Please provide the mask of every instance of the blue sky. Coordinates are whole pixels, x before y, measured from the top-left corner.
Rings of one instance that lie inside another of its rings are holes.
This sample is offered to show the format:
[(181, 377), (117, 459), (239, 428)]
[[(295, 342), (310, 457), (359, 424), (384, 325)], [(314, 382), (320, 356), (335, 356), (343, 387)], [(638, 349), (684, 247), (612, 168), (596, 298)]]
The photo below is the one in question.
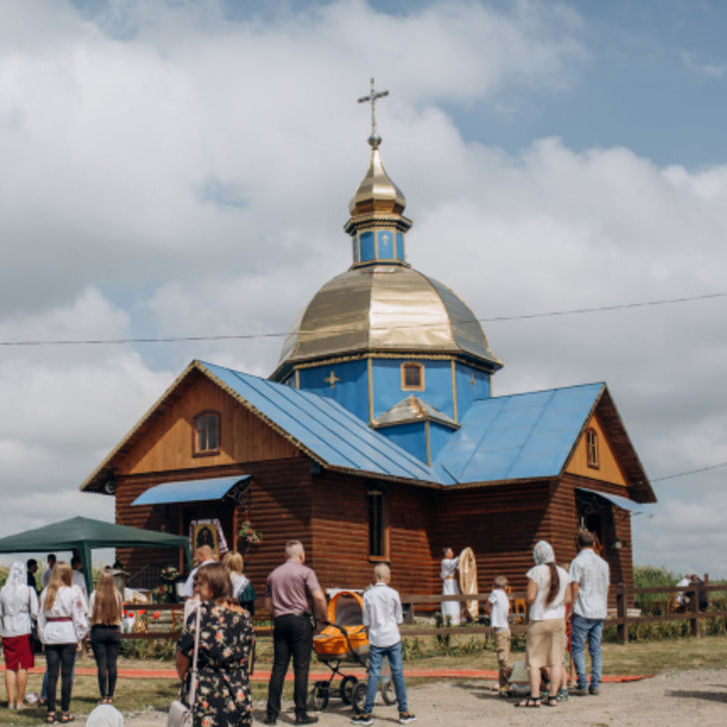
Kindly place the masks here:
[[(414, 221), (407, 248), (411, 265), (453, 287), (482, 319), (726, 292), (727, 154), (723, 125), (727, 77), (727, 4), (719, 2), (488, 2), (349, 0), (310, 2), (8, 0), (0, 5), (0, 235), (8, 262), (0, 270), (0, 342), (283, 333), (319, 287), (350, 264), (350, 245), (343, 231), (348, 201), (367, 168), (369, 117), (355, 99), (367, 92), (370, 77), (391, 93), (377, 108), (385, 168), (407, 196), (407, 213)], [(487, 339), (506, 367), (494, 377), (496, 394), (606, 380), (661, 501), (652, 515), (634, 520), (636, 562), (727, 576), (719, 555), (727, 545), (720, 514), (727, 505), (722, 468), (671, 480), (657, 478), (726, 462), (724, 297), (679, 304), (559, 317), (484, 322)], [(267, 376), (275, 367), (283, 339), (265, 336), (246, 340), (94, 346), (3, 346), (0, 350), (0, 491), (18, 493), (0, 519), (2, 531), (47, 523), (46, 497), (53, 492), (55, 515), (113, 516), (109, 500), (79, 495), (79, 485), (193, 357)]]

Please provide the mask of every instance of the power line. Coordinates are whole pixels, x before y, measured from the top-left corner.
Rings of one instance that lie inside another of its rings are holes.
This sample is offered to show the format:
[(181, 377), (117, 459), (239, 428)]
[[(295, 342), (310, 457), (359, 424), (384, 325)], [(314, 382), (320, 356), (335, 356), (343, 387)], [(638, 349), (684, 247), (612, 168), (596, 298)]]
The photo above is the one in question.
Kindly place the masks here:
[(673, 479), (688, 475), (709, 471), (727, 466), (727, 462), (724, 462), (716, 464), (694, 469), (651, 479), (651, 482), (655, 482)]
[(696, 296), (666, 299), (643, 302), (638, 302), (605, 306), (539, 313), (477, 319), (481, 322), (491, 322), (517, 320), (570, 315), (619, 310), (681, 303), (709, 299), (727, 297), (727, 293), (722, 292)]
[[(64, 346), (69, 345), (103, 345), (148, 344), (256, 339), (269, 338), (283, 338), (289, 334), (286, 332), (261, 332), (263, 333), (197, 336), (134, 337), (113, 339), (50, 339), (10, 340), (0, 341), (0, 347)], [(727, 291), (693, 296), (584, 308), (507, 316), (501, 316), (475, 319), (481, 323), (502, 322), (583, 314), (676, 304), (727, 297)], [(399, 329), (411, 327), (420, 328), (441, 325), (437, 323), (430, 324), (423, 323), (405, 327), (400, 325)], [(304, 336), (309, 332), (301, 330), (300, 334)], [(346, 329), (340, 329), (345, 334)]]

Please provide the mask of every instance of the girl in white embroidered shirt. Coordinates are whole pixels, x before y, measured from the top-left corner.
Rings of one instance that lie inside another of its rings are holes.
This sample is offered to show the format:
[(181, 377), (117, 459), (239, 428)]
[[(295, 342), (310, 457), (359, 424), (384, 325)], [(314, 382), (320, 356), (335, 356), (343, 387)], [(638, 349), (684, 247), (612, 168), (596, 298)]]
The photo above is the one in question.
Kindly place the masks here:
[(69, 564), (63, 561), (58, 561), (52, 571), (50, 582), (41, 594), (38, 624), (39, 637), (45, 648), (47, 668), (48, 713), (46, 721), (50, 723), (55, 721), (56, 688), (60, 669), (61, 677), (61, 722), (70, 722), (73, 718), (69, 713), (72, 682), (72, 672), (77, 650), (80, 651), (83, 638), (87, 635), (89, 627), (82, 593), (77, 587), (72, 585), (72, 570)]

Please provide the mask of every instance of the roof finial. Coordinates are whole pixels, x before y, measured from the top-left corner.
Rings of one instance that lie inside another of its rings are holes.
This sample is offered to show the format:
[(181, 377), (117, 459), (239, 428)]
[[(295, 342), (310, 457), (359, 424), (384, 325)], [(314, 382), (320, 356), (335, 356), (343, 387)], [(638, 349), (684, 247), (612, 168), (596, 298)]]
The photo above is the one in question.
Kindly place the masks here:
[(372, 132), (368, 140), (368, 142), (373, 149), (377, 149), (381, 142), (381, 137), (376, 134), (375, 104), (377, 100), (388, 95), (390, 91), (376, 92), (374, 86), (374, 78), (371, 78), (371, 87), (369, 95), (359, 98), (357, 103), (371, 103), (371, 114)]

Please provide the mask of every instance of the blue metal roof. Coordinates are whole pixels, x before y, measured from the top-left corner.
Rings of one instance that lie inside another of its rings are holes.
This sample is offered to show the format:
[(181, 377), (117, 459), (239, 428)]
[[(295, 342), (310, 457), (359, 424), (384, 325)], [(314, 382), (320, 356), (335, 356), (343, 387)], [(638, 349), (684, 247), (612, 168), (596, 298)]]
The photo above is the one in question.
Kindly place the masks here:
[(431, 482), (441, 481), (433, 469), (379, 433), (369, 428), (367, 424), (332, 399), (296, 389), (255, 376), (227, 368), (199, 361), (201, 367), (251, 405), (321, 461), (331, 466), (396, 477)]
[(132, 502), (134, 506), (190, 502), (209, 500), (220, 500), (237, 484), (249, 479), (251, 475), (238, 475), (233, 477), (213, 478), (170, 482), (151, 487)]
[(494, 481), (557, 476), (561, 471), (586, 420), (603, 388), (604, 383), (597, 383), (493, 398), (475, 402), (462, 419), (460, 429), (454, 433), (435, 459), (433, 467), (442, 482), (451, 483)]

